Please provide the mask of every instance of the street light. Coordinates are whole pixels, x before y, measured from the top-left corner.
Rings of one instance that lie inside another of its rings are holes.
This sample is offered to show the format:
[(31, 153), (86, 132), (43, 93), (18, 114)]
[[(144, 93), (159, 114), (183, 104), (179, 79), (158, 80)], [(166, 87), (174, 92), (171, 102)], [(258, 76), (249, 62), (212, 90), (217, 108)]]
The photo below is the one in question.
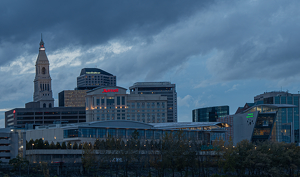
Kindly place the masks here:
[(32, 143), (32, 151), (33, 149), (34, 143)]

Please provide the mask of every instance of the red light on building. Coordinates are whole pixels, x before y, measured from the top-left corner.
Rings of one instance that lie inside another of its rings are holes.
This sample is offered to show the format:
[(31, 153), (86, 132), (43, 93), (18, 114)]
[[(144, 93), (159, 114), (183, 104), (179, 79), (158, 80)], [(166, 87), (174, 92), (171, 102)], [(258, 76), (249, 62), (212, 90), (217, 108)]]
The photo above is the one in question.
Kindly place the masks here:
[(102, 93), (114, 92), (118, 92), (118, 89), (103, 89), (103, 92)]

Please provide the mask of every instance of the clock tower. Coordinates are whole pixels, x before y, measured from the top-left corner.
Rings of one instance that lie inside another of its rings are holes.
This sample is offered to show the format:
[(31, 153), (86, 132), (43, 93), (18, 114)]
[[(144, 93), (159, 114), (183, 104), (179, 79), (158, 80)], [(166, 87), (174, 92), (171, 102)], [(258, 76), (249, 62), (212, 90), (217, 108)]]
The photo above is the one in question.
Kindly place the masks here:
[(43, 108), (49, 108), (54, 107), (54, 100), (52, 96), (52, 92), (51, 81), (49, 66), (50, 65), (46, 54), (43, 40), (41, 39), (39, 50), (39, 53), (37, 58), (35, 68), (36, 66), (36, 73), (34, 81), (34, 90), (33, 101), (35, 102), (39, 102), (40, 107)]

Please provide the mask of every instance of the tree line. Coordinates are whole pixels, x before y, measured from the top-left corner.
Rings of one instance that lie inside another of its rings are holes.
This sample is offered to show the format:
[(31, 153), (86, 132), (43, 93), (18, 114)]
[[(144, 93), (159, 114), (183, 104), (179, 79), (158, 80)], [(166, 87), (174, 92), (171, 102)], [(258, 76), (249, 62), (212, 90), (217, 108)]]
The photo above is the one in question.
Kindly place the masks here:
[(267, 141), (254, 144), (246, 140), (239, 142), (234, 146), (231, 139), (226, 143), (222, 140), (213, 141), (212, 148), (202, 148), (207, 146), (200, 141), (186, 138), (180, 130), (176, 135), (166, 133), (161, 140), (151, 141), (141, 141), (138, 137), (138, 132), (134, 132), (131, 138), (125, 141), (117, 138), (109, 137), (104, 141), (98, 139), (94, 142), (87, 142), (80, 144), (73, 143), (73, 145), (69, 142), (60, 144), (51, 142), (50, 144), (40, 139), (35, 141), (31, 140), (27, 143), (26, 149), (82, 149), (83, 153), (81, 159), (84, 172), (89, 175), (108, 176), (202, 176), (206, 177), (213, 176), (300, 176), (300, 148), (294, 144), (280, 143)]

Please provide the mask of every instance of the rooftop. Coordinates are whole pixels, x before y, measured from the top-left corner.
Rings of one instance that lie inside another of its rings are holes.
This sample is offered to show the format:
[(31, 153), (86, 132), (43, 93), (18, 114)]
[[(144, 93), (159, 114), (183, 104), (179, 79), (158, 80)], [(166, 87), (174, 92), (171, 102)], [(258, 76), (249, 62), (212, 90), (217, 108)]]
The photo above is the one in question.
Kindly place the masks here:
[(164, 130), (167, 129), (171, 130), (178, 129), (199, 128), (203, 128), (205, 127), (211, 129), (219, 129), (225, 127), (230, 127), (230, 125), (225, 123), (219, 122), (182, 122), (160, 123), (146, 123), (133, 121), (123, 120), (111, 120), (107, 121), (87, 122), (82, 123), (66, 124), (60, 124), (48, 126), (43, 126), (37, 127), (37, 129), (41, 129), (56, 128), (61, 127), (65, 129), (71, 128), (122, 128), (143, 129), (160, 129)]
[(114, 76), (113, 75), (103, 70), (96, 68), (83, 68), (81, 71), (80, 76), (87, 74), (101, 74), (110, 76)]
[(169, 85), (172, 83), (170, 82), (137, 82), (133, 84), (133, 86), (142, 85)]

